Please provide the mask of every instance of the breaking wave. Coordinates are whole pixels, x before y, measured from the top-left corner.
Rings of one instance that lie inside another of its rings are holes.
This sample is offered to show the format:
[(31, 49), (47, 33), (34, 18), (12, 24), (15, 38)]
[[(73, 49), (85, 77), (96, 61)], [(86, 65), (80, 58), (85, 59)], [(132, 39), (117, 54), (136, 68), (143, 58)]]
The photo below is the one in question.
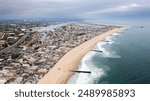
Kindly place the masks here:
[(91, 71), (91, 73), (79, 73), (81, 74), (76, 73), (69, 81), (68, 83), (84, 84), (92, 84), (97, 83), (99, 78), (100, 78), (100, 76), (104, 75), (104, 73), (103, 69), (99, 68), (95, 66), (94, 65), (92, 61), (92, 58), (95, 54), (96, 56), (96, 53), (91, 51), (92, 52), (87, 53), (83, 58), (79, 67), (79, 70), (82, 71)]
[(98, 83), (98, 80), (102, 77), (107, 75), (106, 72), (107, 71), (111, 68), (108, 67), (103, 65), (100, 66), (102, 67), (97, 67), (95, 64), (94, 66), (93, 57), (96, 55), (100, 56), (102, 58), (121, 58), (116, 52), (112, 50), (107, 48), (106, 45), (110, 45), (114, 43), (113, 38), (115, 36), (119, 35), (119, 33), (114, 33), (113, 36), (110, 36), (106, 37), (104, 41), (102, 42), (98, 42), (95, 47), (94, 50), (98, 50), (103, 52), (98, 52), (92, 51), (88, 52), (83, 58), (80, 65), (78, 70), (83, 71), (91, 71), (91, 74), (83, 73), (78, 74), (77, 72), (74, 76), (70, 77), (72, 78), (68, 81), (68, 83), (73, 84), (94, 84)]
[[(101, 57), (112, 58), (122, 58), (114, 51), (109, 49), (108, 51), (108, 49), (104, 47), (107, 43), (105, 42), (99, 42), (98, 44), (97, 42), (96, 49), (97, 49), (101, 51), (102, 51), (101, 56)], [(110, 45), (110, 42), (109, 43)]]

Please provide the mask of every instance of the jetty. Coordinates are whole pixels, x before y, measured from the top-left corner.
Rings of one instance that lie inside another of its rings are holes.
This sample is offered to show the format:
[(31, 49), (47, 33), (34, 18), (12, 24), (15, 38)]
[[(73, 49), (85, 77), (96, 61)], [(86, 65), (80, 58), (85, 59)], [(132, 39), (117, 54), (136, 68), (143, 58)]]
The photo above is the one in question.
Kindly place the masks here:
[(103, 42), (111, 42), (107, 40), (105, 41)]
[(82, 73), (87, 73), (91, 74), (91, 71), (78, 71), (70, 70), (70, 72)]
[(95, 52), (100, 52), (100, 53), (104, 51), (98, 50), (91, 50)]

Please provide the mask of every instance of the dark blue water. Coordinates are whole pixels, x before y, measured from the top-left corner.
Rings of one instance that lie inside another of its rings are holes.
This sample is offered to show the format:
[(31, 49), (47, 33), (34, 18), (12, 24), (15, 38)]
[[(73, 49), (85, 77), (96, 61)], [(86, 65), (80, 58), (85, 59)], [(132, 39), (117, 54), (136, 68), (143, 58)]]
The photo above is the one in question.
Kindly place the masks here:
[[(137, 20), (138, 21), (132, 22), (128, 21), (124, 24), (128, 26), (128, 28), (121, 32), (120, 32), (118, 36), (114, 36), (110, 39), (114, 42), (111, 44), (106, 44), (103, 46), (101, 47), (105, 48), (110, 54), (116, 53), (114, 54), (119, 56), (117, 59), (115, 56), (107, 57), (102, 56), (102, 54), (98, 54), (94, 56), (93, 55), (92, 62), (96, 67), (101, 68), (102, 68), (105, 74), (98, 79), (98, 83), (120, 84), (150, 84), (150, 27), (147, 21)], [(144, 28), (141, 28), (141, 26), (144, 26)]]

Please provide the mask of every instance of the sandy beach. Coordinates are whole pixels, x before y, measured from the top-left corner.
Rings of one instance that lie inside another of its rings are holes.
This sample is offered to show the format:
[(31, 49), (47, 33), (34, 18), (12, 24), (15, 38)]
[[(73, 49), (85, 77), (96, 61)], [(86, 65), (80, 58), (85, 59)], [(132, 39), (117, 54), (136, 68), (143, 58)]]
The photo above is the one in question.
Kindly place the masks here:
[(69, 71), (71, 70), (77, 70), (82, 59), (84, 55), (88, 52), (93, 49), (93, 48), (96, 44), (97, 42), (105, 40), (104, 39), (104, 38), (116, 32), (119, 32), (123, 29), (119, 28), (115, 28), (117, 29), (114, 29), (110, 31), (104, 33), (85, 42), (78, 46), (74, 48), (62, 57), (50, 71), (40, 80), (39, 80), (38, 84), (66, 84), (70, 78), (73, 74), (74, 73)]

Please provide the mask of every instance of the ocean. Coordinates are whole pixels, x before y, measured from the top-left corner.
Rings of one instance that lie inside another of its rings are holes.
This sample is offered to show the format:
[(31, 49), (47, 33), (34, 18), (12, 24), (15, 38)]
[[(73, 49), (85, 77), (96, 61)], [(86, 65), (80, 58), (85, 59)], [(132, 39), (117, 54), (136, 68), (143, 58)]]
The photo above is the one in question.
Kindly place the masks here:
[[(123, 24), (126, 26), (122, 32), (116, 33), (115, 33), (111, 36), (106, 37), (105, 40), (111, 42), (98, 42), (95, 47), (94, 49), (97, 49), (103, 51), (103, 53), (99, 53), (91, 51), (86, 54), (83, 58), (80, 64), (79, 69), (80, 70), (90, 71), (93, 73), (89, 74), (80, 74), (76, 73), (76, 74), (72, 76), (68, 83), (79, 84), (150, 84), (150, 26), (147, 21), (143, 20), (136, 20), (132, 21), (127, 21), (114, 23), (112, 22), (114, 24)], [(104, 23), (108, 23), (110, 21), (106, 22), (97, 21), (91, 20), (92, 21), (89, 20), (85, 22), (97, 23), (101, 23), (100, 24)]]

